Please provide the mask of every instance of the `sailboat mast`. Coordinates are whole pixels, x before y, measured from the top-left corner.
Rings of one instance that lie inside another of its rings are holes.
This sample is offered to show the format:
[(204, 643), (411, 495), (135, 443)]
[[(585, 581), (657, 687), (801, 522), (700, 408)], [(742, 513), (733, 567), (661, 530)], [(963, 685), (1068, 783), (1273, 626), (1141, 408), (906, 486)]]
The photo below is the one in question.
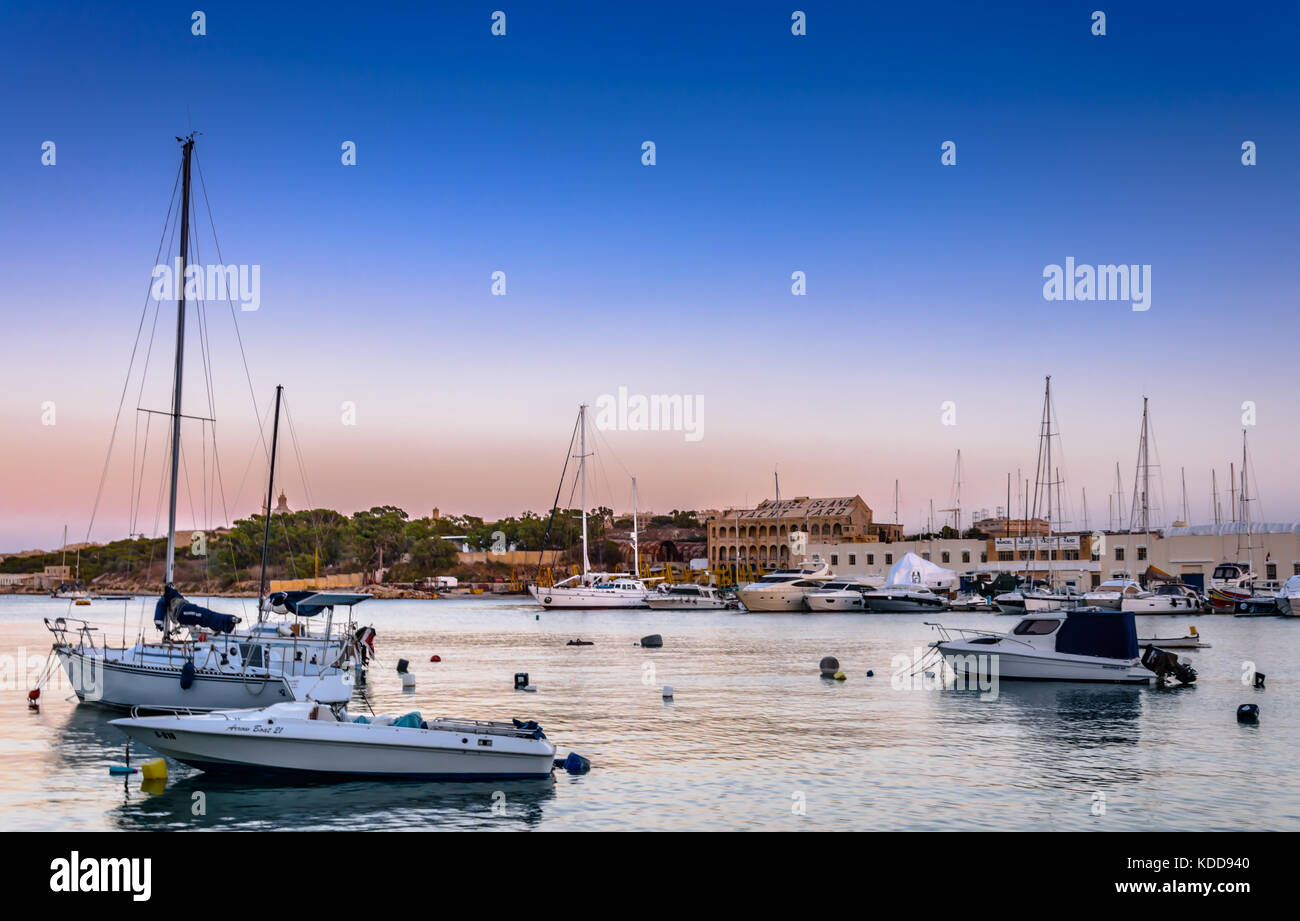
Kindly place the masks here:
[(165, 563), (165, 585), (172, 586), (174, 579), (175, 546), (181, 424), (184, 344), (186, 303), (185, 299), (191, 185), (191, 158), (194, 141), (192, 134), (182, 140), (182, 195), (180, 241), (180, 278), (175, 280), (178, 292), (177, 303), (177, 334), (174, 375), (168, 532)]
[(271, 523), (271, 499), (273, 492), (278, 441), (278, 429), (283, 385), (277, 385), (276, 390), (273, 428), (265, 509), (264, 536), (259, 583), (258, 601), (259, 621), (263, 618), (262, 600), (266, 592), (266, 573), (268, 560)]
[(634, 552), (634, 569), (636, 578), (640, 579), (639, 564), (639, 548), (638, 525), (637, 498), (637, 488), (636, 477), (632, 476), (633, 521), (632, 540)]
[(580, 431), (580, 471), (581, 493), (582, 537), (583, 572), (583, 583), (585, 584), (590, 567), (588, 553), (587, 504), (586, 485), (586, 436), (585, 413), (587, 407), (585, 403), (580, 405), (579, 427)]

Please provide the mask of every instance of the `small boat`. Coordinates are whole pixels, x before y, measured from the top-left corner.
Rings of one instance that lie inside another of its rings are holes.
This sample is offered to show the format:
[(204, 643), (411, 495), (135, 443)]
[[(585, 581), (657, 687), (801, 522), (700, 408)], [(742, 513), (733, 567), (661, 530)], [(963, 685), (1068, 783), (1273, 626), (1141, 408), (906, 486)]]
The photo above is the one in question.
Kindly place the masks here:
[(533, 779), (551, 776), (556, 751), (536, 722), (515, 720), (509, 723), (441, 718), (425, 721), (418, 712), (399, 717), (353, 717), (340, 705), (329, 706), (308, 700), (275, 704), (265, 708), (131, 717), (109, 721), (134, 739), (164, 756), (207, 772), (261, 775), (288, 775), (328, 779), (473, 780)]
[(1205, 606), (1205, 601), (1193, 587), (1180, 582), (1172, 582), (1158, 585), (1154, 592), (1139, 596), (1125, 597), (1121, 603), (1121, 609), (1142, 615), (1163, 614), (1187, 614), (1199, 610)]
[(866, 610), (863, 593), (880, 587), (884, 584), (884, 579), (853, 576), (824, 583), (821, 588), (808, 592), (805, 596), (805, 603), (808, 610), (813, 613), (846, 612), (862, 612)]
[(660, 585), (660, 590), (648, 593), (646, 603), (652, 610), (723, 610), (736, 607), (736, 602), (728, 598), (715, 587), (695, 584)]
[(1064, 586), (1055, 590), (1028, 592), (1022, 592), (1025, 611), (1029, 613), (1056, 610), (1077, 607), (1083, 604), (1083, 594), (1072, 586)]
[(931, 625), (940, 631), (941, 639), (931, 643), (959, 677), (987, 676), (999, 679), (1103, 683), (1151, 684), (1170, 675), (1186, 684), (1196, 680), (1195, 670), (1178, 662), (1176, 656), (1151, 646), (1141, 653), (1133, 615), (1127, 612), (1090, 608), (1027, 615), (1007, 634)]
[(1140, 645), (1154, 645), (1165, 649), (1180, 648), (1209, 648), (1210, 644), (1204, 641), (1198, 632), (1196, 626), (1191, 626), (1187, 635), (1182, 637), (1159, 637), (1139, 640)]
[(1294, 575), (1286, 581), (1275, 597), (1276, 605), (1279, 613), (1285, 617), (1300, 617), (1300, 575)]
[(1260, 617), (1281, 616), (1283, 612), (1279, 609), (1276, 596), (1268, 595), (1252, 595), (1246, 599), (1237, 601), (1233, 609), (1233, 617)]
[(1135, 580), (1120, 578), (1115, 578), (1103, 582), (1082, 596), (1083, 605), (1118, 610), (1123, 609), (1123, 604), (1127, 599), (1144, 598), (1151, 594)]
[(866, 592), (862, 595), (870, 613), (924, 613), (942, 610), (946, 607), (946, 599), (925, 586), (914, 584), (898, 584), (885, 586), (877, 590)]
[(986, 596), (973, 592), (969, 592), (958, 595), (950, 601), (948, 606), (950, 610), (968, 612), (991, 612), (996, 608), (991, 600)]
[(1208, 595), (1210, 602), (1214, 607), (1228, 611), (1234, 611), (1238, 602), (1245, 601), (1253, 595), (1257, 575), (1249, 564), (1224, 562), (1216, 566), (1210, 579)]

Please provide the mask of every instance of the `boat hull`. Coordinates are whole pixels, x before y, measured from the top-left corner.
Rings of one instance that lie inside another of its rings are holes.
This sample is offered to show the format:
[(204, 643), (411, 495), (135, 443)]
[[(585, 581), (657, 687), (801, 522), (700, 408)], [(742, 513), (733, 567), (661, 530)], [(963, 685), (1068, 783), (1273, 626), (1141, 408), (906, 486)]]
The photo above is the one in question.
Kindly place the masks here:
[(946, 606), (941, 599), (917, 598), (902, 594), (897, 595), (866, 596), (865, 601), (868, 611), (872, 613), (906, 614), (931, 613), (944, 610)]
[(645, 593), (625, 593), (610, 589), (545, 587), (529, 586), (529, 592), (537, 603), (547, 608), (562, 609), (627, 609), (648, 607)]
[(1122, 660), (1025, 652), (990, 652), (990, 646), (963, 641), (941, 641), (934, 644), (957, 674), (963, 678), (988, 677), (992, 672), (1000, 680), (1077, 682), (1088, 683), (1150, 684), (1156, 679), (1154, 673), (1142, 666), (1139, 660)]
[(676, 611), (725, 610), (730, 606), (726, 601), (715, 599), (659, 599), (652, 597), (647, 597), (646, 606), (653, 610)]
[(742, 588), (736, 594), (748, 612), (800, 612), (805, 610), (804, 592), (775, 592)]

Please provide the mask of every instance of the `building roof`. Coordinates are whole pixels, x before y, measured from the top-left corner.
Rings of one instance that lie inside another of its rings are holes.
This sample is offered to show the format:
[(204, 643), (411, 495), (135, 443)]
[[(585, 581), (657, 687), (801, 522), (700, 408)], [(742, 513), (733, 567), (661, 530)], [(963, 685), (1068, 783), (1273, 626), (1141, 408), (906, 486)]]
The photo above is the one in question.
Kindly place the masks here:
[(1264, 522), (1252, 523), (1248, 526), (1245, 522), (1232, 522), (1221, 524), (1188, 525), (1158, 529), (1162, 537), (1186, 536), (1230, 536), (1250, 534), (1293, 534), (1300, 535), (1300, 523), (1272, 522)]
[(763, 519), (847, 515), (851, 514), (856, 505), (866, 506), (859, 496), (851, 496), (820, 498), (812, 498), (804, 496), (777, 501), (771, 499), (763, 500), (755, 509), (731, 509), (721, 514), (719, 518)]

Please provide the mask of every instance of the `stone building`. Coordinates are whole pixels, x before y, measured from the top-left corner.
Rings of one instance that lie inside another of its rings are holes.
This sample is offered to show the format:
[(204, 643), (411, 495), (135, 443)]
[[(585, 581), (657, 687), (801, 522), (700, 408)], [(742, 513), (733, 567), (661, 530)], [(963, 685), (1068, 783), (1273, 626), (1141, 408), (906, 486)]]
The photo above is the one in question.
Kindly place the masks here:
[(793, 531), (805, 533), (809, 542), (876, 541), (902, 539), (901, 524), (875, 522), (871, 508), (857, 495), (844, 497), (819, 498), (801, 497), (779, 500), (765, 500), (753, 509), (727, 509), (706, 521), (708, 556), (711, 565), (719, 566), (740, 562), (763, 569), (772, 569), (792, 563), (790, 538)]

